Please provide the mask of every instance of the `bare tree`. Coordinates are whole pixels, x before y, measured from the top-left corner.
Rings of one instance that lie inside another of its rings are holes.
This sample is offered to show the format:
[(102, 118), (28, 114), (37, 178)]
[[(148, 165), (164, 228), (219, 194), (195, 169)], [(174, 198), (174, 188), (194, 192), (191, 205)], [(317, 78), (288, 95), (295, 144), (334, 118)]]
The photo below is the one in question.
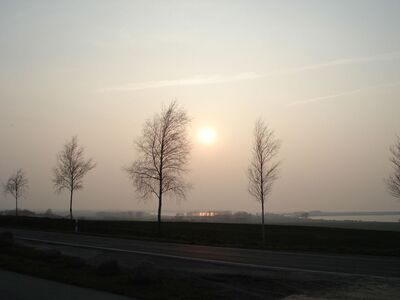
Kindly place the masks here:
[(75, 136), (65, 144), (62, 151), (57, 156), (57, 166), (53, 169), (54, 175), (53, 181), (55, 190), (59, 193), (66, 188), (70, 193), (70, 219), (73, 220), (72, 209), (73, 195), (75, 191), (83, 188), (83, 179), (87, 172), (93, 169), (96, 165), (91, 159), (85, 160), (83, 155), (84, 149), (78, 146), (77, 137)]
[(397, 142), (390, 148), (391, 156), (390, 160), (393, 166), (394, 171), (392, 175), (387, 178), (386, 183), (389, 191), (392, 195), (400, 200), (400, 136), (397, 137)]
[(15, 212), (15, 216), (18, 217), (18, 202), (19, 198), (23, 196), (26, 191), (28, 187), (28, 181), (22, 169), (19, 169), (19, 170), (9, 177), (6, 184), (3, 185), (3, 189), (5, 194), (11, 194), (15, 199), (15, 203), (16, 207)]
[(248, 186), (249, 193), (253, 196), (261, 203), (262, 211), (262, 241), (265, 245), (264, 210), (266, 197), (270, 193), (273, 182), (277, 179), (278, 175), (280, 162), (274, 160), (279, 151), (280, 147), (280, 141), (276, 139), (273, 131), (260, 119), (258, 119), (255, 124), (254, 133), (254, 142), (252, 149), (250, 164), (248, 170), (249, 188)]
[(164, 195), (169, 196), (173, 195), (179, 199), (185, 199), (187, 190), (190, 186), (185, 180), (184, 175), (188, 170), (187, 168), (191, 147), (187, 134), (187, 130), (190, 120), (185, 110), (181, 109), (176, 102), (172, 102), (168, 107), (162, 109), (161, 114), (156, 114), (153, 118), (148, 120), (144, 125), (141, 138), (136, 143), (138, 157), (131, 167), (126, 169), (136, 189), (144, 200), (155, 196), (158, 200), (158, 233), (162, 235), (161, 226), (161, 216), (163, 200)]

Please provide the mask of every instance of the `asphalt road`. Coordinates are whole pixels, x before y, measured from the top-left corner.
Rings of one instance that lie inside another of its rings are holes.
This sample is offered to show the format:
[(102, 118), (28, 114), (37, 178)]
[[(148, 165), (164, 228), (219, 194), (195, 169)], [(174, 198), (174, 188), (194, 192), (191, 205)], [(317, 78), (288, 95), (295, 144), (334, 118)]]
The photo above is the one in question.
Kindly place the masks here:
[(272, 251), (204, 246), (136, 240), (121, 239), (80, 234), (48, 232), (43, 231), (2, 228), (1, 231), (7, 230), (12, 231), (17, 239), (32, 242), (98, 250), (129, 255), (149, 257), (160, 260), (168, 260), (175, 262), (193, 263), (193, 266), (208, 265), (217, 265), (238, 268), (250, 268), (264, 270), (297, 271), (326, 274), (356, 275), (400, 278), (400, 257), (390, 257), (359, 255), (333, 255), (313, 253)]

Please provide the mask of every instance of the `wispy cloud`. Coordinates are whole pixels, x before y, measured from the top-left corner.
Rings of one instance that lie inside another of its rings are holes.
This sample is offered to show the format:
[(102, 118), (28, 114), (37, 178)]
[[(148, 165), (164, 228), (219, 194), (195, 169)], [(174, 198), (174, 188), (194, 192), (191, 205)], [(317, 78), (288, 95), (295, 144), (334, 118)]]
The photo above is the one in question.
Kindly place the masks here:
[(400, 52), (392, 52), (373, 56), (346, 58), (329, 61), (322, 63), (303, 66), (285, 69), (280, 70), (265, 74), (250, 73), (242, 73), (231, 75), (219, 75), (197, 76), (186, 78), (170, 80), (135, 82), (117, 86), (109, 87), (98, 90), (98, 92), (118, 92), (135, 91), (167, 87), (176, 87), (217, 84), (235, 82), (258, 79), (268, 77), (280, 76), (288, 74), (299, 73), (306, 71), (316, 70), (338, 66), (366, 63), (380, 61), (384, 61), (400, 59)]
[(329, 100), (355, 94), (372, 90), (377, 90), (385, 88), (390, 88), (398, 86), (400, 86), (400, 81), (396, 81), (396, 82), (387, 83), (376, 85), (360, 88), (343, 92), (322, 96), (307, 99), (293, 102), (288, 104), (287, 107), (290, 107), (299, 105), (303, 105), (317, 102)]
[(139, 82), (124, 85), (102, 89), (101, 92), (113, 92), (130, 91), (134, 91), (166, 87), (192, 86), (197, 85), (206, 85), (223, 83), (234, 82), (256, 79), (264, 77), (264, 76), (259, 74), (253, 73), (241, 73), (234, 75), (222, 75), (202, 76), (198, 76), (189, 78), (174, 80), (155, 81)]

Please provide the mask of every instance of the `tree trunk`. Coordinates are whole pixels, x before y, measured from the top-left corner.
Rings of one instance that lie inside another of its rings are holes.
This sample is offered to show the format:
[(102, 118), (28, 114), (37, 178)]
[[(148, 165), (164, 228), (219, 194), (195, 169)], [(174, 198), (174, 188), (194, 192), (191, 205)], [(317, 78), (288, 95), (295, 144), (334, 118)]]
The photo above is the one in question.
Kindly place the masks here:
[(157, 218), (158, 224), (158, 235), (161, 236), (162, 236), (161, 219), (162, 200), (162, 194), (161, 192), (158, 198), (159, 202), (158, 207), (158, 220)]
[(70, 218), (71, 222), (73, 218), (72, 211), (72, 206), (73, 194), (73, 190), (71, 190), (70, 193)]
[(18, 196), (15, 197), (16, 203), (16, 207), (15, 216), (18, 217)]
[(265, 234), (264, 219), (264, 199), (261, 201), (262, 205), (262, 243), (264, 247), (265, 245)]

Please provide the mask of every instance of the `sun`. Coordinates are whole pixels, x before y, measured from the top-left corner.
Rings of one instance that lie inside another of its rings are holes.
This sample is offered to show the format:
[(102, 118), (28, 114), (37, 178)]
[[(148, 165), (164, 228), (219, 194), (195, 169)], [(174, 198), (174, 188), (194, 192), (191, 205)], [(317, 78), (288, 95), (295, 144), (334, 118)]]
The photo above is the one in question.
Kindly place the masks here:
[(209, 127), (204, 127), (199, 130), (198, 137), (201, 143), (209, 145), (212, 144), (215, 142), (216, 136), (215, 130)]

